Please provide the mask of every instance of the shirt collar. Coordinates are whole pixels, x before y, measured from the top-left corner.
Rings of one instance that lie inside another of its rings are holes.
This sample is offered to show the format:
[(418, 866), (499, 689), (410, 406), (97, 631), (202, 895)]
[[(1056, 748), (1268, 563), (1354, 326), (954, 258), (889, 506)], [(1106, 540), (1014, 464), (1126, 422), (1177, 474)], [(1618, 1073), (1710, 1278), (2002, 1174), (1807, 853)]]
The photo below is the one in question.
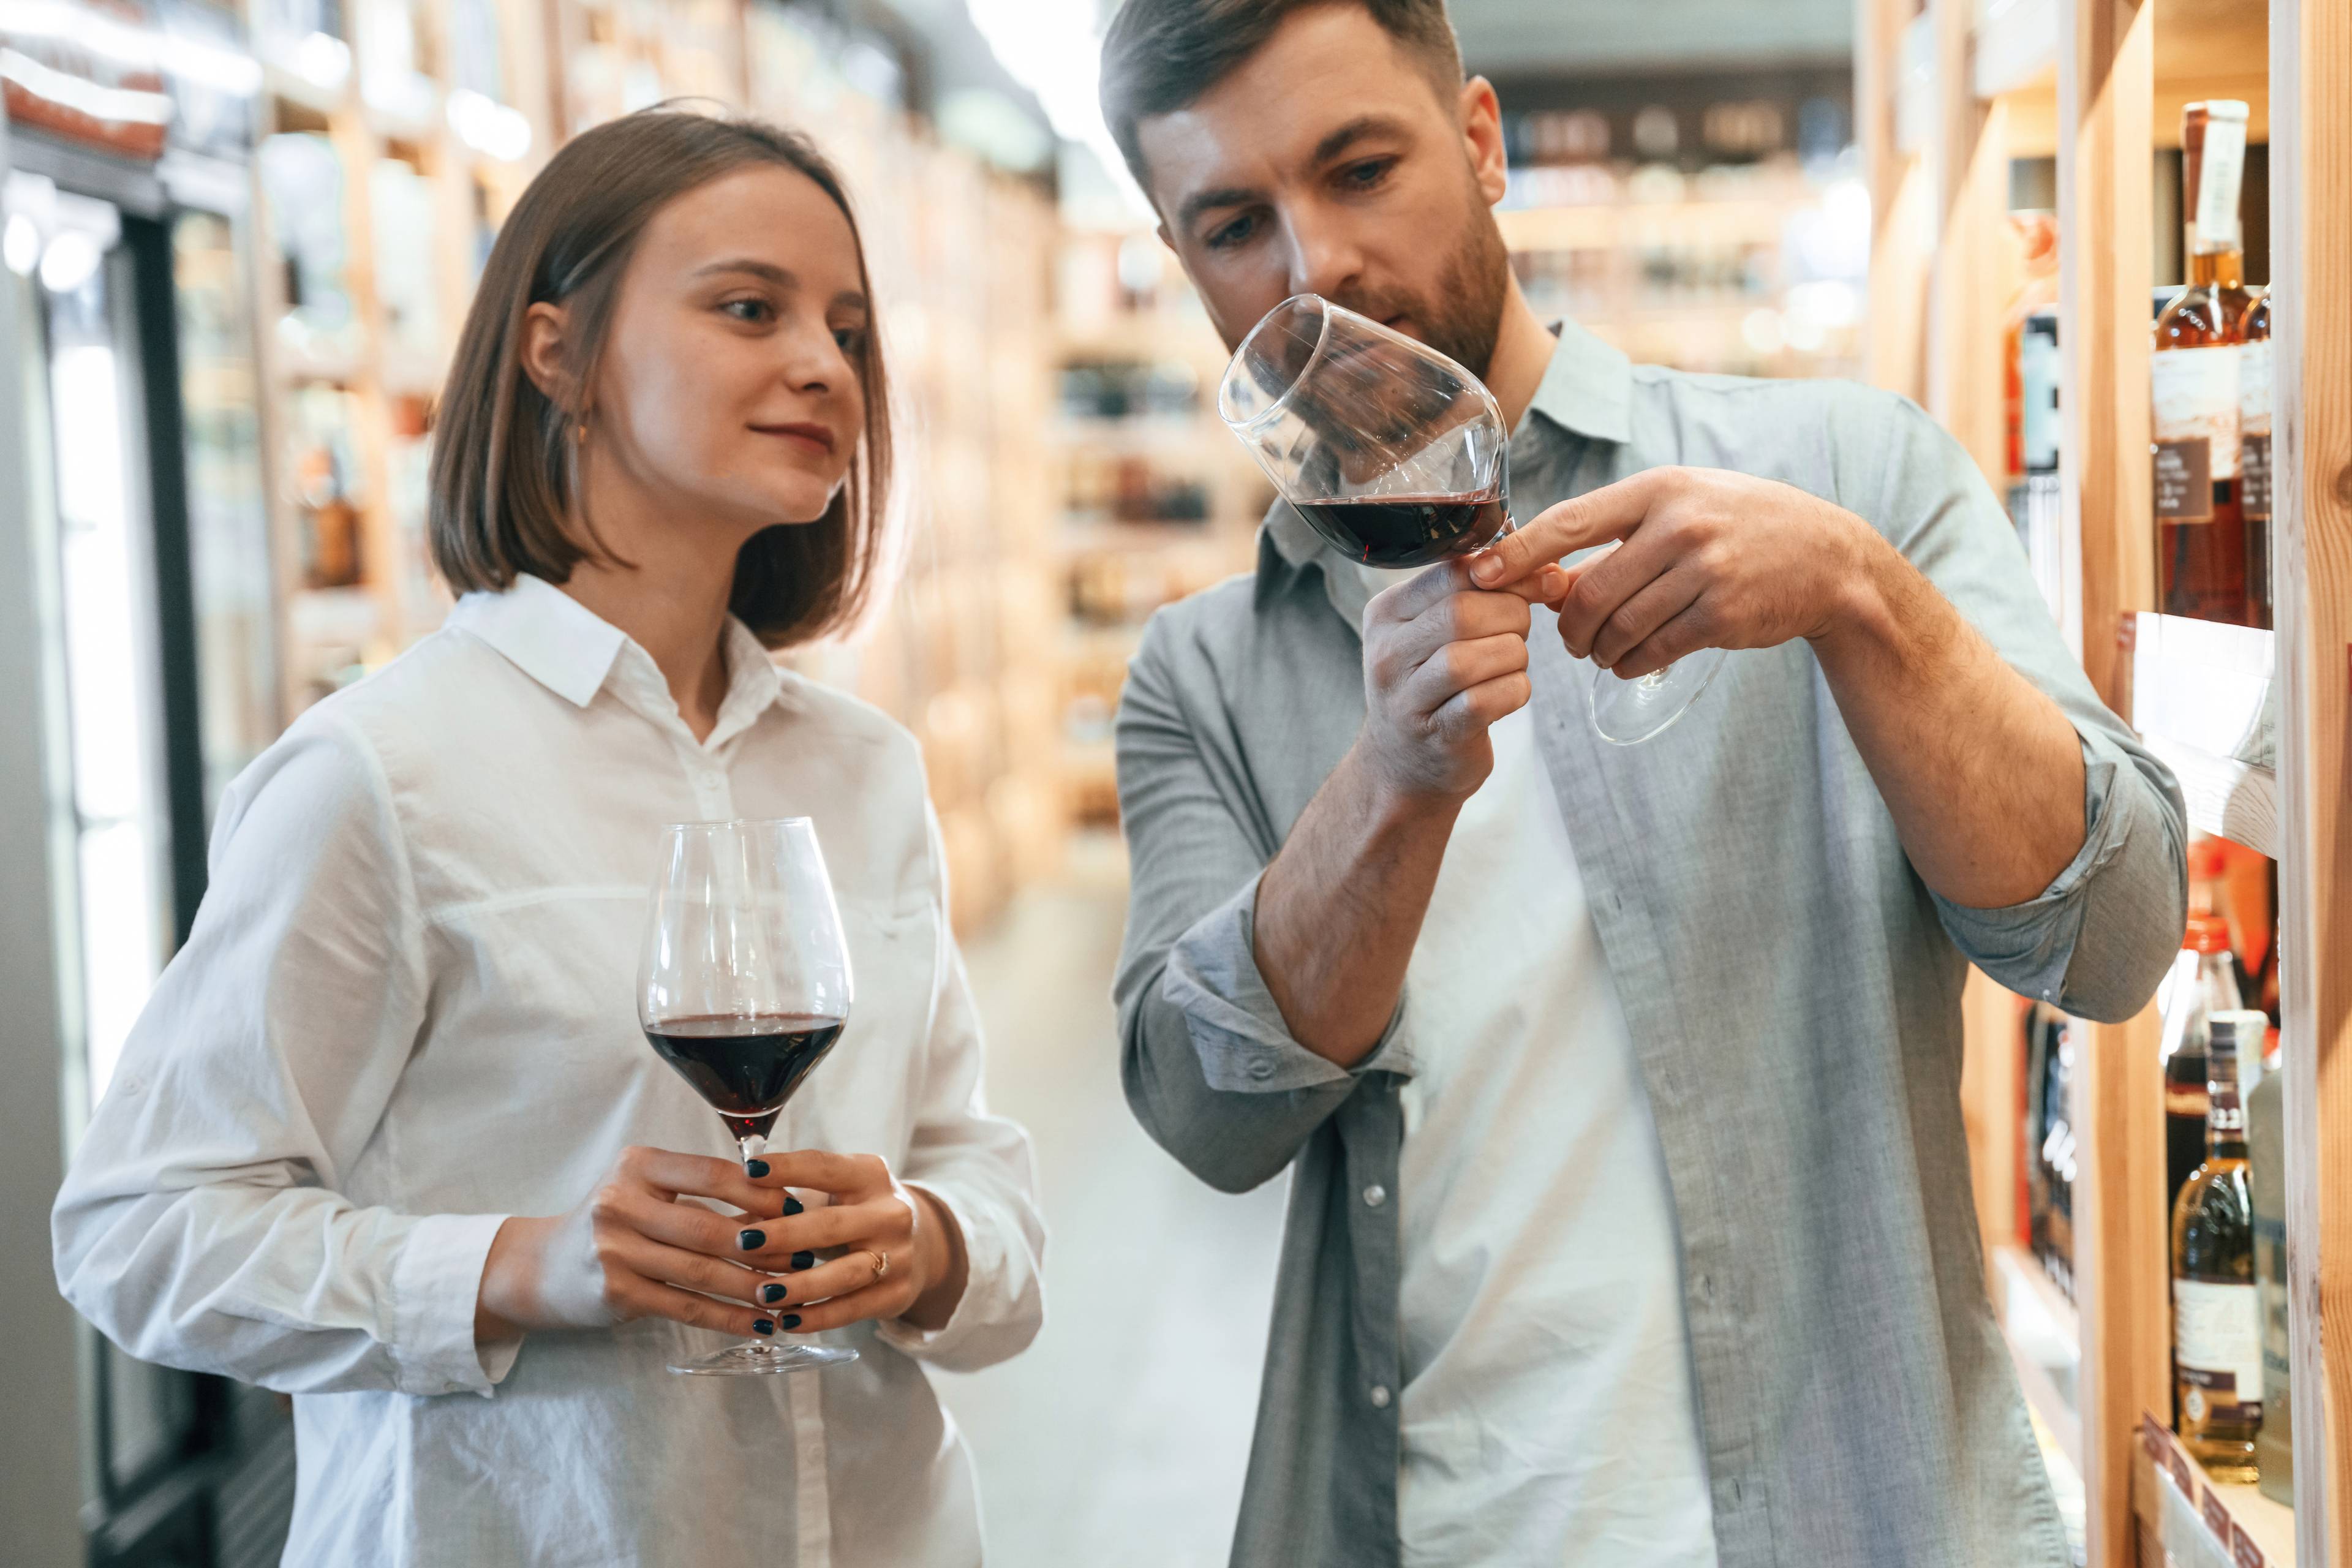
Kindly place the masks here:
[[(550, 582), (521, 573), (505, 592), (473, 591), (461, 597), (448, 619), (486, 642), (522, 671), (576, 706), (585, 708), (610, 681), (625, 702), (677, 719), (676, 704), (652, 657), (618, 629)], [(778, 699), (783, 680), (764, 647), (744, 623), (730, 615), (727, 631), (729, 689), (706, 746), (714, 748), (744, 729)]]
[[(1568, 319), (1551, 324), (1556, 345), (1527, 414), (1513, 433), (1515, 441), (1525, 436), (1538, 415), (1564, 433), (1619, 444), (1631, 440), (1632, 363), (1623, 353)], [(1277, 499), (1267, 513), (1265, 529), (1278, 556), (1295, 569), (1324, 557), (1327, 547), (1293, 508)], [(1384, 581), (1386, 574), (1359, 571), (1324, 574), (1330, 600), (1351, 626), (1360, 625), (1363, 605)]]

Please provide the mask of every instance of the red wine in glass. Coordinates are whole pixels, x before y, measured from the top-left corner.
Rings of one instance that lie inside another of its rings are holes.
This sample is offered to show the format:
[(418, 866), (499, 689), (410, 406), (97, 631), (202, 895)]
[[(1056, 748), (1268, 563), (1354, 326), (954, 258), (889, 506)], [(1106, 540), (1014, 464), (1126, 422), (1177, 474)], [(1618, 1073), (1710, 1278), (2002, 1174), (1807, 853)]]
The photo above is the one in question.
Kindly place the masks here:
[(656, 1052), (710, 1104), (739, 1140), (768, 1135), (786, 1101), (842, 1034), (845, 1019), (788, 1013), (782, 1015), (675, 1018), (645, 1026), (645, 1033)]
[(1373, 497), (1293, 503), (1317, 534), (1351, 559), (1366, 565), (1385, 568), (1419, 567), (1474, 552), (1493, 542), (1505, 530), (1507, 513), (1499, 483), (1474, 493), (1456, 495)]

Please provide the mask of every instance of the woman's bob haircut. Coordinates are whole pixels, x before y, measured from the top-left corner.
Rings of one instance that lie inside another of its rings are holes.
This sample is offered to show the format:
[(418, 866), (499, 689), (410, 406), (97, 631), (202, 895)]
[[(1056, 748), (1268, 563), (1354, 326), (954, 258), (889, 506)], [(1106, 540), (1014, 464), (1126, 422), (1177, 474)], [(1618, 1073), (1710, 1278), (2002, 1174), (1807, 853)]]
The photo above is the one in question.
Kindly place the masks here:
[[(520, 573), (562, 584), (583, 559), (613, 560), (581, 508), (578, 431), (583, 412), (555, 403), (530, 377), (521, 360), (527, 310), (542, 301), (565, 307), (572, 386), (593, 387), (627, 264), (647, 223), (669, 200), (722, 176), (756, 164), (792, 169), (816, 184), (841, 211), (857, 245), (861, 287), (872, 294), (858, 228), (838, 174), (807, 137), (770, 125), (660, 105), (604, 123), (565, 144), (528, 186), (498, 235), (464, 325), (437, 415), (430, 473), (429, 544), (434, 563), (454, 592), (507, 589)], [(738, 558), (730, 607), (772, 649), (810, 640), (853, 626), (865, 612), (884, 566), (883, 529), (892, 450), (887, 379), (876, 331), (852, 359), (864, 393), (865, 430), (845, 481), (817, 522), (771, 526), (746, 542)]]

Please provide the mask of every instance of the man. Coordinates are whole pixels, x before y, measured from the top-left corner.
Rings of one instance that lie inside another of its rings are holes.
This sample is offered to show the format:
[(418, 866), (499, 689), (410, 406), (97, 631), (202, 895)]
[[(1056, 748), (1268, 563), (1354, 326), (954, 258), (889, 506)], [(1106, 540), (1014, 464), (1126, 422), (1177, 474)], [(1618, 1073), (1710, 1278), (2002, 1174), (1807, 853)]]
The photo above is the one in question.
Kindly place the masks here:
[[(1514, 426), (1513, 500), (1529, 527), (1469, 564), (1378, 574), (1329, 553), (1286, 507), (1268, 514), (1255, 570), (1160, 614), (1133, 663), (1118, 727), (1133, 902), (1117, 987), (1129, 1099), (1150, 1132), (1207, 1182), (1240, 1191), (1292, 1168), (1292, 1203), (1236, 1564), (1550, 1563), (1591, 1568), (2055, 1568), (2067, 1551), (1984, 1289), (1957, 1096), (1965, 963), (2096, 1019), (2135, 1013), (2176, 949), (2185, 913), (2184, 818), (2175, 785), (2091, 691), (2043, 612), (2005, 518), (1960, 451), (1907, 402), (1848, 384), (1748, 382), (1638, 367), (1570, 322), (1548, 330), (1516, 289), (1490, 209), (1506, 186), (1496, 96), (1463, 74), (1441, 0), (1126, 0), (1104, 47), (1106, 115), (1227, 342), (1287, 295), (1315, 291), (1433, 344), (1483, 375)], [(1641, 746), (1602, 744), (1586, 721), (1587, 658), (1630, 678), (1706, 647), (1738, 649), (1677, 726)]]

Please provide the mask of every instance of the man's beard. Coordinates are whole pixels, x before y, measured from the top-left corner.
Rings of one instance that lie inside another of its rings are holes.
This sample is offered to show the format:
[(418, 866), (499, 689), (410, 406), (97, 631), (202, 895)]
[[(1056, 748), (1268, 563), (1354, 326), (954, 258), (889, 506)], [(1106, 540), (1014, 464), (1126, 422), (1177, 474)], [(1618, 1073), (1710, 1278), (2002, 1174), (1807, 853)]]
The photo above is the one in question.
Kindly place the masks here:
[(1497, 341), (1510, 276), (1508, 254), (1490, 211), (1475, 204), (1463, 228), (1463, 240), (1446, 264), (1434, 297), (1423, 299), (1400, 294), (1338, 298), (1335, 302), (1380, 321), (1409, 317), (1418, 331), (1413, 335), (1485, 380)]

